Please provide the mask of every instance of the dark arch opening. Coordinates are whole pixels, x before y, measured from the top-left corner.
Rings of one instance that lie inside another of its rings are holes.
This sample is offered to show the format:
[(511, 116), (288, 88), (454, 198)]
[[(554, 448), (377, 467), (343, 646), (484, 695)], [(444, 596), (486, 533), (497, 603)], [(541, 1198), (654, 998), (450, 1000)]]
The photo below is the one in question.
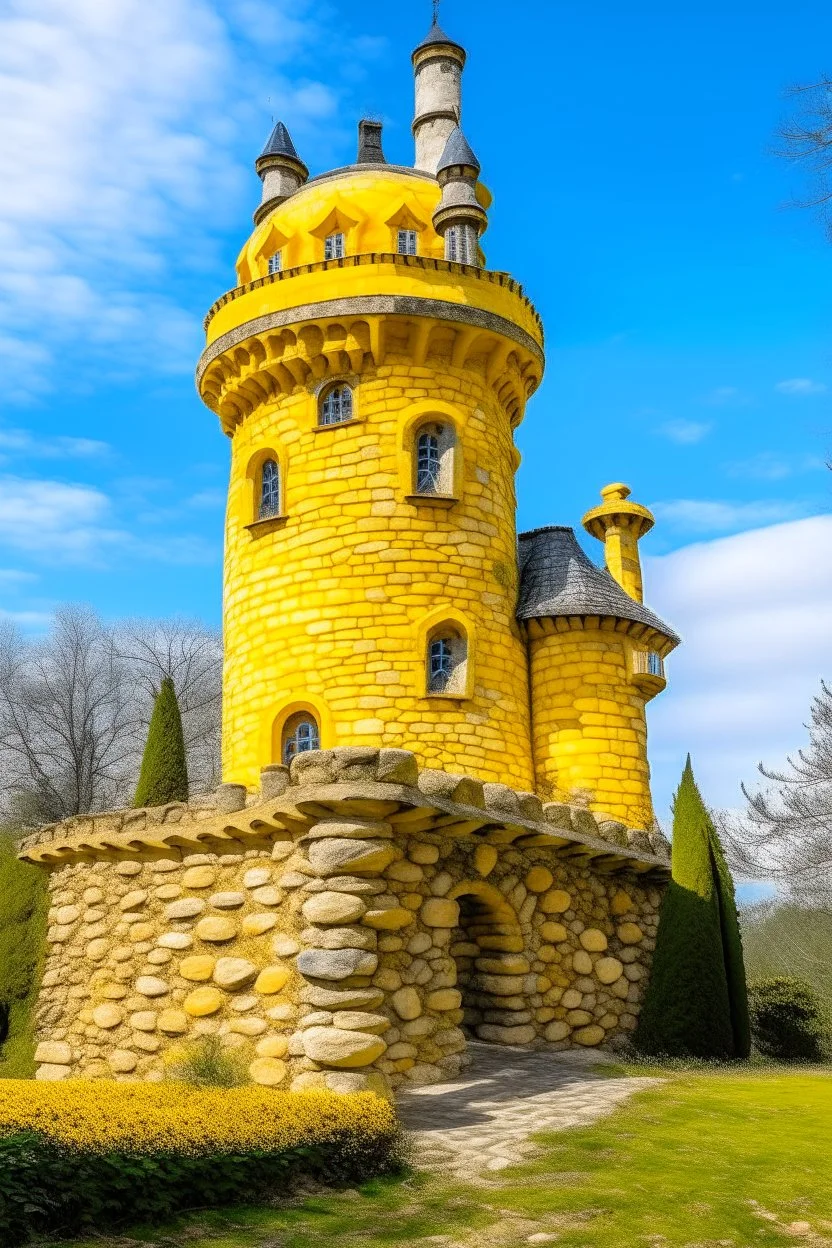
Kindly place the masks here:
[(458, 925), (452, 934), (451, 953), (456, 962), (458, 987), (461, 991), (464, 1014), (462, 1029), (470, 1037), (497, 1043), (511, 1043), (510, 1039), (501, 1037), (495, 1029), (518, 1026), (530, 1022), (533, 1017), (528, 1005), (522, 968), (529, 965), (521, 960), (524, 948), (522, 932), (514, 910), (502, 895), (490, 885), (478, 884), (456, 894), (460, 912)]

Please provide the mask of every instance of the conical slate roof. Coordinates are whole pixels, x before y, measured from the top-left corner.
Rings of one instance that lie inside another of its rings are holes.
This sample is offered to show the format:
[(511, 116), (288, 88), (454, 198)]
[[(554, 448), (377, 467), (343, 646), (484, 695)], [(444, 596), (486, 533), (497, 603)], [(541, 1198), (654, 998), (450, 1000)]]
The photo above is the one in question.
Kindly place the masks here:
[(464, 48), (458, 43), (447, 36), (435, 19), (428, 34), (425, 38), (414, 50), (415, 53), (423, 48), (438, 44), (448, 45), (458, 49), (464, 52)]
[(520, 589), (517, 616), (521, 620), (575, 616), (598, 616), (637, 622), (654, 629), (676, 645), (681, 640), (670, 627), (644, 605), (631, 598), (618, 584), (607, 570), (597, 567), (582, 550), (572, 528), (555, 526), (535, 530), (519, 535)]
[(278, 120), (260, 156), (281, 155), (300, 160), (287, 128), (282, 122)]
[(480, 164), (459, 126), (456, 126), (449, 136), (437, 168), (437, 173), (451, 166), (469, 166), (474, 168), (479, 174)]

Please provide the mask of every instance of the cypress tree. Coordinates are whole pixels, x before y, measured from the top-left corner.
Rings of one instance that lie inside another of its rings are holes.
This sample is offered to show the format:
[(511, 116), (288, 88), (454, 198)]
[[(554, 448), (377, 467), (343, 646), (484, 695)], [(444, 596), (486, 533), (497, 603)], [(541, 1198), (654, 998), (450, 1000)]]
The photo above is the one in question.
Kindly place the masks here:
[(187, 801), (189, 789), (186, 756), (180, 711), (172, 679), (165, 677), (156, 697), (148, 731), (134, 803), (134, 807), (155, 806), (177, 801)]
[(716, 832), (695, 781), (688, 756), (673, 808), (672, 878), (663, 901), (651, 977), (634, 1041), (645, 1052), (716, 1059), (748, 1055), (748, 1016), (743, 961), (732, 882)]

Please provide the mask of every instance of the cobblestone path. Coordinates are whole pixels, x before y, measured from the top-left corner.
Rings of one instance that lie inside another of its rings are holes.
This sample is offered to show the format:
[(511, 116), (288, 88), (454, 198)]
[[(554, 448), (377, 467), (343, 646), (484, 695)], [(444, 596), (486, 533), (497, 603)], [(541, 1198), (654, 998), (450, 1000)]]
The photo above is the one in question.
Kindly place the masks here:
[[(591, 1124), (614, 1109), (635, 1092), (660, 1081), (645, 1077), (606, 1078), (592, 1073), (581, 1060), (583, 1055), (552, 1054), (473, 1042), (468, 1047), (473, 1062), (454, 1080), (402, 1092), (397, 1099), (398, 1115), (411, 1136), (414, 1165), (443, 1171), (468, 1182), (532, 1156), (537, 1148), (528, 1138), (535, 1133)], [(596, 1062), (604, 1060), (599, 1054), (587, 1059)]]

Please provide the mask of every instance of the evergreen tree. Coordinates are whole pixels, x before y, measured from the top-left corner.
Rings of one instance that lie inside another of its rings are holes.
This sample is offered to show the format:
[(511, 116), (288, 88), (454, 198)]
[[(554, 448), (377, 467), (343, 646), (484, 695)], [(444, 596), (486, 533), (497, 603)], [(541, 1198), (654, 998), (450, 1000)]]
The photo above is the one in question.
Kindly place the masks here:
[(689, 756), (674, 800), (673, 817), (672, 877), (662, 905), (652, 973), (634, 1041), (645, 1052), (716, 1059), (747, 1055), (749, 1047), (747, 1002), (741, 945), (732, 882), (713, 823), (695, 783)]
[(134, 807), (155, 806), (177, 801), (187, 801), (189, 793), (187, 763), (180, 711), (172, 679), (165, 677), (156, 697), (148, 731), (134, 803)]

